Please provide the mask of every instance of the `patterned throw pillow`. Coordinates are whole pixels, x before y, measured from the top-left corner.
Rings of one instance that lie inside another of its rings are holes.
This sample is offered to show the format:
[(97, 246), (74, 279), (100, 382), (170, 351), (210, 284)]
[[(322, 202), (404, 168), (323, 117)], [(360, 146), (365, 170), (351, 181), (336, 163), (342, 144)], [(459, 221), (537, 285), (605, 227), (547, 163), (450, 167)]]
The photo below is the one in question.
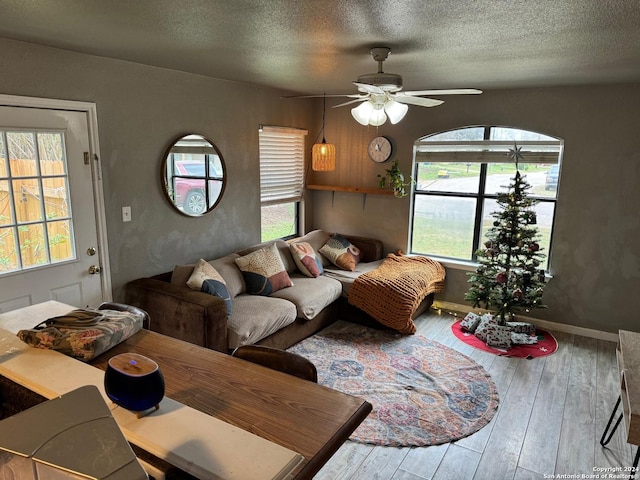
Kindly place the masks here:
[(350, 271), (354, 271), (356, 266), (360, 260), (360, 250), (348, 240), (339, 234), (334, 234), (319, 251), (323, 255), (329, 259), (333, 264), (344, 270)]
[(287, 287), (294, 286), (285, 268), (275, 243), (274, 243), (234, 260), (241, 271), (245, 281), (248, 293), (258, 295), (267, 296), (274, 292)]
[(298, 242), (290, 244), (290, 249), (294, 260), (299, 269), (305, 276), (314, 278), (320, 276), (323, 272), (323, 268), (321, 260), (316, 254), (312, 246), (306, 242)]
[(230, 316), (232, 311), (232, 300), (225, 282), (223, 278), (213, 266), (201, 258), (194, 268), (193, 272), (187, 281), (187, 284), (191, 289), (201, 291), (218, 297), (225, 301), (227, 312), (227, 316)]

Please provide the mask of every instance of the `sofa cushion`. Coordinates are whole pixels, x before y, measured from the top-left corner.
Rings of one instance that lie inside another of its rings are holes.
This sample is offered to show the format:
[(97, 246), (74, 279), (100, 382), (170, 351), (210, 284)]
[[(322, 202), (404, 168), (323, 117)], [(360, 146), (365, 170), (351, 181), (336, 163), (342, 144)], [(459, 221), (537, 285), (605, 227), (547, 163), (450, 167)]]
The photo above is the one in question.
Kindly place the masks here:
[(327, 242), (325, 245), (320, 248), (319, 252), (325, 256), (335, 265), (345, 270), (353, 271), (360, 260), (360, 252), (358, 248), (340, 234), (334, 234)]
[(275, 243), (272, 243), (267, 246), (235, 259), (235, 261), (242, 273), (246, 284), (247, 293), (258, 295), (267, 296), (279, 290), (293, 285), (287, 271), (286, 271)]
[(243, 294), (237, 296), (234, 300), (233, 311), (227, 322), (229, 348), (233, 349), (243, 345), (255, 343), (295, 321), (296, 317), (296, 306), (289, 301), (278, 298)]
[(208, 262), (217, 270), (224, 280), (232, 297), (234, 297), (242, 293), (246, 292), (246, 285), (242, 274), (235, 262), (239, 255), (235, 253), (231, 253), (229, 254), (214, 260)]
[(218, 297), (225, 301), (228, 316), (232, 311), (232, 298), (229, 292), (225, 281), (215, 268), (209, 263), (201, 258), (196, 264), (191, 275), (186, 283), (191, 289), (201, 291)]
[(300, 272), (305, 276), (314, 278), (320, 276), (323, 272), (323, 266), (320, 257), (308, 242), (302, 242), (298, 241), (290, 244), (290, 248), (292, 256)]
[(298, 318), (303, 318), (308, 320), (312, 319), (322, 311), (326, 307), (340, 297), (342, 290), (341, 283), (334, 279), (328, 277), (322, 276), (315, 278), (311, 278), (298, 274), (293, 274), (294, 284), (291, 288), (281, 290), (273, 294), (271, 298), (275, 297), (285, 299), (293, 303), (296, 309)]
[(351, 286), (357, 277), (363, 274), (374, 270), (380, 266), (383, 260), (380, 260), (372, 262), (362, 262), (358, 263), (353, 271), (346, 271), (334, 266), (324, 269), (324, 276), (335, 279), (341, 283), (342, 287), (342, 294), (345, 298), (348, 296), (348, 292)]
[[(331, 234), (323, 230), (314, 230), (309, 232), (303, 236), (297, 239), (296, 238), (296, 242), (306, 242), (311, 245), (315, 252), (319, 252), (319, 251), (327, 242), (331, 238)], [(329, 266), (333, 264), (324, 256), (320, 254), (320, 258), (324, 267)]]
[[(215, 268), (217, 272), (221, 275), (225, 282), (232, 298), (241, 293), (246, 291), (245, 283), (241, 272), (235, 263), (235, 259), (239, 257), (235, 252), (208, 262)], [(171, 276), (171, 283), (177, 285), (186, 285), (196, 265), (192, 264), (187, 265), (176, 265)]]
[(188, 265), (176, 265), (172, 273), (170, 283), (184, 286), (187, 282), (193, 272), (195, 266), (193, 263)]
[(275, 243), (276, 247), (286, 271), (289, 273), (295, 273), (297, 270), (297, 266), (291, 255), (289, 245), (288, 243), (280, 239), (274, 241), (264, 242), (235, 252), (241, 256), (269, 246)]

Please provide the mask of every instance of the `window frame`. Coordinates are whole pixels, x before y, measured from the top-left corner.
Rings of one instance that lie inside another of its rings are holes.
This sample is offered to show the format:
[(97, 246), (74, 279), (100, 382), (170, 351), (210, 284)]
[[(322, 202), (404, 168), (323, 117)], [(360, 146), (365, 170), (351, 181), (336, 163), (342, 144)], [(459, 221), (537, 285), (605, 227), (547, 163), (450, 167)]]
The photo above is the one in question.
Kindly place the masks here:
[[(302, 229), (302, 220), (305, 164), (306, 140), (307, 130), (290, 127), (260, 125), (259, 130), (260, 195), (261, 217), (261, 241), (296, 238)], [(262, 226), (264, 215), (264, 207), (280, 205), (287, 205), (292, 203), (294, 207), (294, 215), (293, 232), (286, 236), (270, 238), (265, 238)]]
[[(514, 141), (491, 140), (491, 131), (495, 128), (503, 128), (545, 136), (555, 139), (541, 142), (535, 141), (519, 140), (515, 142), (518, 147), (524, 146), (522, 152), (525, 158), (520, 160), (521, 164), (549, 163), (558, 165), (561, 173), (562, 156), (564, 144), (563, 140), (540, 133), (513, 127), (505, 127), (493, 125), (477, 125), (457, 128), (424, 136), (415, 143), (412, 176), (413, 183), (411, 205), (409, 231), (409, 253), (416, 255), (423, 255), (437, 258), (446, 263), (474, 267), (478, 264), (477, 251), (480, 247), (483, 231), (483, 220), (486, 216), (484, 209), (487, 200), (496, 200), (499, 194), (486, 192), (489, 173), (489, 164), (509, 163), (510, 161), (505, 152), (501, 158), (494, 152), (478, 154), (484, 161), (475, 160), (480, 166), (477, 191), (473, 192), (461, 192), (429, 190), (420, 189), (418, 180), (420, 164), (428, 160), (419, 160), (421, 146), (426, 149), (425, 145), (443, 146), (443, 155), (454, 153), (453, 160), (438, 159), (436, 163), (459, 163), (464, 161), (465, 156), (473, 157), (472, 152), (461, 151), (457, 158), (454, 152), (446, 152), (446, 144), (466, 144), (475, 146), (492, 144), (499, 149), (509, 146), (509, 151), (514, 149)], [(424, 252), (414, 251), (414, 238), (416, 218), (415, 212), (416, 200), (421, 196), (464, 198), (474, 199), (476, 203), (474, 215), (473, 234), (470, 258), (462, 258)], [(553, 205), (549, 243), (545, 270), (547, 274), (551, 274), (553, 240), (555, 225), (560, 177), (559, 172), (554, 197), (548, 197), (529, 195), (540, 203), (548, 203)], [(471, 141), (459, 140), (448, 142), (430, 142), (426, 139), (439, 135), (471, 128), (483, 128), (483, 141)], [(526, 146), (549, 144), (557, 142), (557, 152), (553, 161), (553, 153), (546, 152), (538, 153), (526, 151)], [(501, 159), (500, 162), (486, 160)]]

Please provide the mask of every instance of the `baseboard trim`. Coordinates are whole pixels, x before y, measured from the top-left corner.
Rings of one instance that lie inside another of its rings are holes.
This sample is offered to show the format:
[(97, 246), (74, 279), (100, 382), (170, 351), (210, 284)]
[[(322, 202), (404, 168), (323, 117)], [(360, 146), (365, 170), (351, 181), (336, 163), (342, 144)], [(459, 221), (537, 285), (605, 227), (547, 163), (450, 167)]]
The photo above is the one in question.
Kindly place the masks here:
[[(518, 315), (518, 320), (533, 323), (542, 329), (572, 334), (608, 341), (617, 342), (619, 337), (616, 333), (607, 332), (565, 324), (558, 323), (521, 315)], [(465, 314), (475, 310), (471, 306), (444, 301), (435, 300), (432, 305), (432, 309), (453, 313), (461, 313)]]

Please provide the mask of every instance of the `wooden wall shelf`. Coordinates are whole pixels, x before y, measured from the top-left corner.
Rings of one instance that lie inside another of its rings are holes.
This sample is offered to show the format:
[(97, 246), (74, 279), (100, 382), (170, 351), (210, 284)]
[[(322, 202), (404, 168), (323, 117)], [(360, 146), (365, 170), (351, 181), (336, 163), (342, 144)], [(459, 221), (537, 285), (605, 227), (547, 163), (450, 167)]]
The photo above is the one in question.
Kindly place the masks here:
[(387, 189), (367, 187), (342, 186), (330, 185), (306, 185), (306, 188), (312, 190), (321, 190), (337, 192), (362, 193), (363, 194), (389, 195), (393, 195), (393, 191)]

